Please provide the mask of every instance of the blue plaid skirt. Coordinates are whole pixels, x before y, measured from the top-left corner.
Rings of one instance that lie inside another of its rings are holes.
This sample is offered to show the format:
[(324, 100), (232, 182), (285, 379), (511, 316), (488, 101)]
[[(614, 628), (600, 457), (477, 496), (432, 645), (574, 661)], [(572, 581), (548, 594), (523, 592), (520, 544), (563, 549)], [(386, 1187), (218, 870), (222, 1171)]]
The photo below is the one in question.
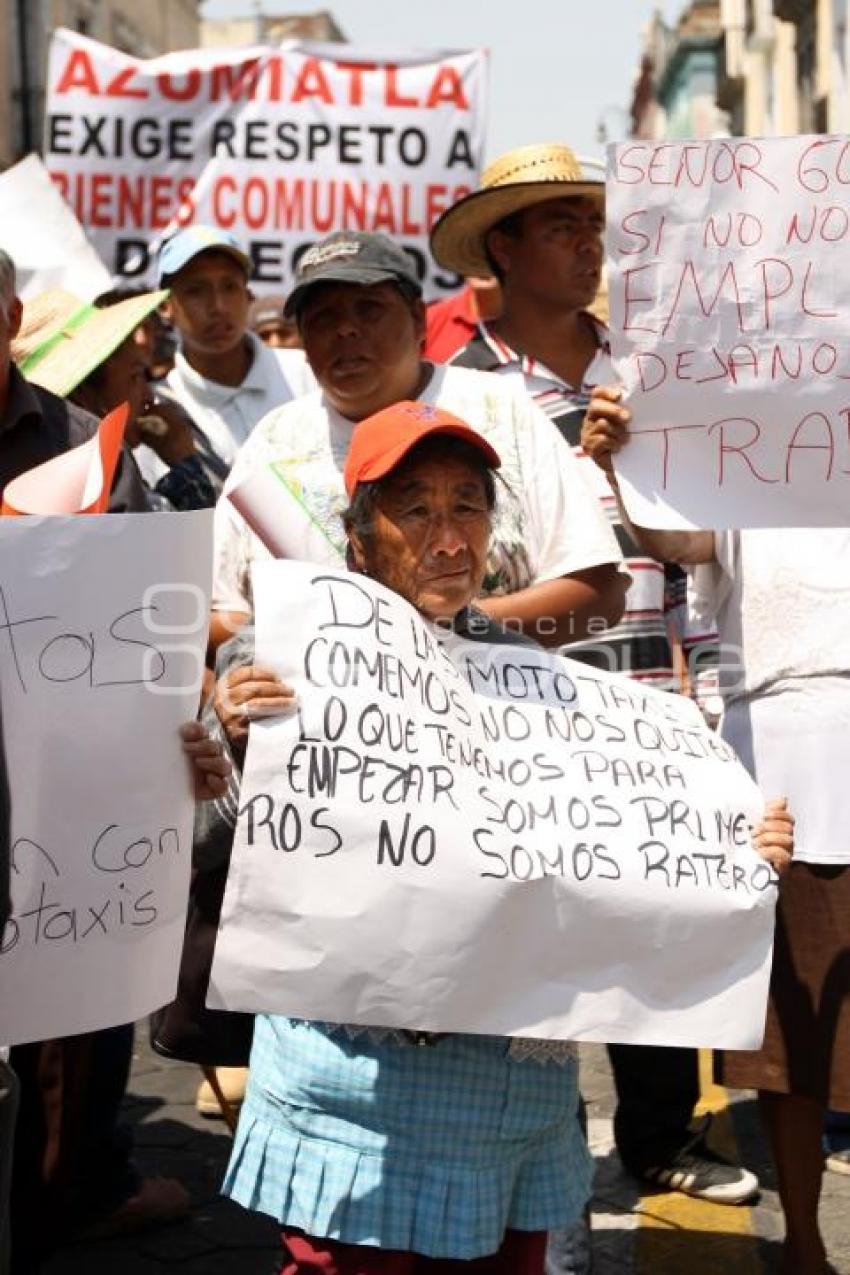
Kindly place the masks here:
[(341, 1029), (278, 1017), (259, 1016), (256, 1023), (248, 1089), (223, 1190), (233, 1200), (316, 1237), (466, 1260), (497, 1251), (506, 1229), (543, 1230), (565, 1227), (578, 1218), (590, 1194), (592, 1163), (577, 1121), (577, 1069), (573, 1059), (562, 1065), (510, 1058), (507, 1038), (451, 1034), (425, 1046), (359, 1036), (352, 1041)]

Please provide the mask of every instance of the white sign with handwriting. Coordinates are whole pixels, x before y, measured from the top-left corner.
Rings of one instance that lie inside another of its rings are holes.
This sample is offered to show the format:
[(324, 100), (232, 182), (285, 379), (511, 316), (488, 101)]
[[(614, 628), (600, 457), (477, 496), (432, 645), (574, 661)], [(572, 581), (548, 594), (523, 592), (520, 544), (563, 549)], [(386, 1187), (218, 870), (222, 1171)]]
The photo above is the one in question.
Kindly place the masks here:
[(614, 363), (633, 414), (630, 442), (616, 458), (624, 500), (635, 522), (644, 526), (705, 529), (774, 526), (846, 526), (850, 488), (850, 347), (846, 338), (850, 301), (846, 261), (850, 235), (850, 212), (846, 196), (850, 173), (850, 137), (815, 136), (653, 142), (634, 139), (609, 149), (607, 183), (607, 259)]
[(748, 826), (762, 808), (758, 791), (727, 745), (707, 729), (691, 703), (525, 645), (495, 645), (443, 633), (392, 592), (360, 576), (301, 563), (275, 562), (256, 567), (257, 662), (273, 667), (298, 690), (297, 715), (251, 726), (233, 856), (213, 968), (209, 1004), (322, 1020), (413, 1029), (693, 1046), (756, 1047), (763, 1029), (773, 923), (774, 873), (751, 849)]
[(11, 1044), (57, 1037), (130, 1021), (173, 999), (183, 935), (191, 855), (193, 808), (190, 771), (178, 738), (178, 725), (196, 714), (206, 639), (211, 563), (211, 514), (199, 513), (1, 519), (0, 524), (0, 697), (11, 806), (10, 844), (12, 912), (0, 942), (0, 1042)]

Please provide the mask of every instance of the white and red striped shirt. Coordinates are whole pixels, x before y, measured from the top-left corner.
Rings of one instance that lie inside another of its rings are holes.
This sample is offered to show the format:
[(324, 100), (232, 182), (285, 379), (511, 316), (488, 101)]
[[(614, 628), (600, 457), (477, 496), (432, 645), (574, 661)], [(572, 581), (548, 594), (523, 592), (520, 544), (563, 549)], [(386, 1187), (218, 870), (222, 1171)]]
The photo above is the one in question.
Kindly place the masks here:
[[(618, 672), (663, 689), (682, 689), (674, 663), (672, 640), (680, 641), (687, 652), (687, 644), (682, 605), (686, 577), (679, 567), (644, 557), (620, 521), (616, 500), (602, 471), (587, 457), (580, 445), (581, 424), (594, 387), (615, 382), (606, 327), (588, 313), (586, 317), (597, 337), (597, 352), (586, 369), (581, 386), (572, 386), (538, 360), (514, 350), (486, 324), (479, 324), (476, 335), (452, 361), (456, 365), (522, 379), (526, 391), (554, 424), (573, 449), (586, 482), (598, 498), (618, 540), (632, 578), (620, 623), (597, 636), (570, 644), (568, 654), (608, 670)], [(703, 661), (713, 637), (702, 634), (700, 640)], [(692, 682), (696, 690), (701, 678), (694, 678)]]

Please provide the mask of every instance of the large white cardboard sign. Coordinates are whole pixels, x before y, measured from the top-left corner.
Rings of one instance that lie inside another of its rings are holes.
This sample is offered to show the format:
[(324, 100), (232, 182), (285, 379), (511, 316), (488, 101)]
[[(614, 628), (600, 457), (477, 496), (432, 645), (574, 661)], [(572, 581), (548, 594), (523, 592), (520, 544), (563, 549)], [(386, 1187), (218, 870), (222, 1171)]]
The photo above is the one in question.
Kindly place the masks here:
[(322, 1020), (417, 1029), (678, 1045), (756, 1047), (763, 1031), (775, 893), (772, 870), (750, 849), (748, 823), (762, 808), (758, 791), (729, 748), (704, 727), (694, 705), (528, 646), (484, 644), (439, 632), (396, 595), (359, 576), (307, 564), (276, 561), (256, 567), (257, 661), (273, 667), (297, 689), (300, 707), (293, 717), (251, 725), (231, 870), (213, 968), (209, 1004)]
[(846, 194), (850, 175), (850, 138), (798, 136), (766, 139), (737, 138), (662, 143), (632, 141), (610, 148), (607, 178), (607, 255), (614, 363), (634, 415), (630, 442), (616, 460), (626, 506), (637, 524), (658, 527), (846, 526), (850, 501), (850, 279), (846, 268), (850, 223)]
[(457, 287), (459, 280), (436, 267), (428, 252), (428, 233), (439, 214), (476, 186), (484, 143), (487, 59), (484, 50), (390, 53), (337, 44), (285, 43), (279, 46), (186, 50), (143, 61), (62, 28), (53, 37), (49, 59), (44, 155), (49, 171), (113, 275), (152, 281), (155, 247), (170, 231), (192, 222), (222, 226), (244, 239), (254, 262), (253, 288), (289, 291), (295, 264), (307, 246), (333, 231), (345, 229), (386, 232), (412, 253), (429, 296)]
[(185, 919), (194, 806), (188, 764), (181, 750), (177, 727), (196, 715), (206, 638), (211, 562), (211, 518), (203, 513), (0, 519), (0, 701), (11, 810), (12, 914), (0, 941), (0, 1041), (6, 1044), (53, 1038), (134, 1020), (174, 997)]

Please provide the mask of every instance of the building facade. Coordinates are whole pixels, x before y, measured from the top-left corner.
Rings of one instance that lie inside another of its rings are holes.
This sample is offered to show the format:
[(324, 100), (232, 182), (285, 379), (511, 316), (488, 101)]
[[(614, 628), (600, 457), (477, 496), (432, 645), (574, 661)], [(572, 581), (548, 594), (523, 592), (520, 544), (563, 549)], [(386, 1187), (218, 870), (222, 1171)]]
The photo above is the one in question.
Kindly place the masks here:
[(712, 136), (724, 131), (735, 135), (768, 136), (801, 133), (850, 133), (850, 0), (697, 0), (687, 6), (675, 27), (668, 27), (658, 15), (647, 30), (632, 106), (633, 132), (648, 137)]
[(259, 44), (278, 44), (287, 39), (328, 42), (344, 42), (346, 38), (329, 11), (318, 11), (311, 14), (272, 17), (259, 12), (254, 17), (239, 19), (204, 20), (201, 25), (201, 41), (204, 46), (220, 47)]
[(850, 131), (850, 103), (848, 97), (848, 0), (774, 0), (774, 11), (793, 29), (795, 50), (794, 65), (800, 132), (837, 132)]
[(657, 10), (646, 29), (640, 71), (636, 79), (631, 108), (633, 135), (649, 139), (698, 137), (702, 138), (727, 134), (728, 126), (725, 114), (718, 105), (718, 51), (722, 34), (720, 8), (720, 0), (691, 0), (674, 26), (669, 26)]
[(197, 47), (200, 41), (200, 0), (0, 0), (0, 72), (5, 89), (0, 105), (0, 166), (6, 166), (41, 144), (47, 56), (51, 32), (61, 25), (138, 57), (148, 57), (183, 48)]
[(850, 0), (832, 0), (831, 9), (824, 37), (829, 43), (828, 57), (830, 70), (827, 90), (828, 96), (828, 119), (830, 131), (850, 134)]
[(785, 135), (803, 131), (797, 79), (797, 47), (795, 26), (782, 15), (782, 7), (771, 0), (722, 0), (723, 39), (719, 62), (719, 101), (728, 114), (735, 134), (753, 136)]

